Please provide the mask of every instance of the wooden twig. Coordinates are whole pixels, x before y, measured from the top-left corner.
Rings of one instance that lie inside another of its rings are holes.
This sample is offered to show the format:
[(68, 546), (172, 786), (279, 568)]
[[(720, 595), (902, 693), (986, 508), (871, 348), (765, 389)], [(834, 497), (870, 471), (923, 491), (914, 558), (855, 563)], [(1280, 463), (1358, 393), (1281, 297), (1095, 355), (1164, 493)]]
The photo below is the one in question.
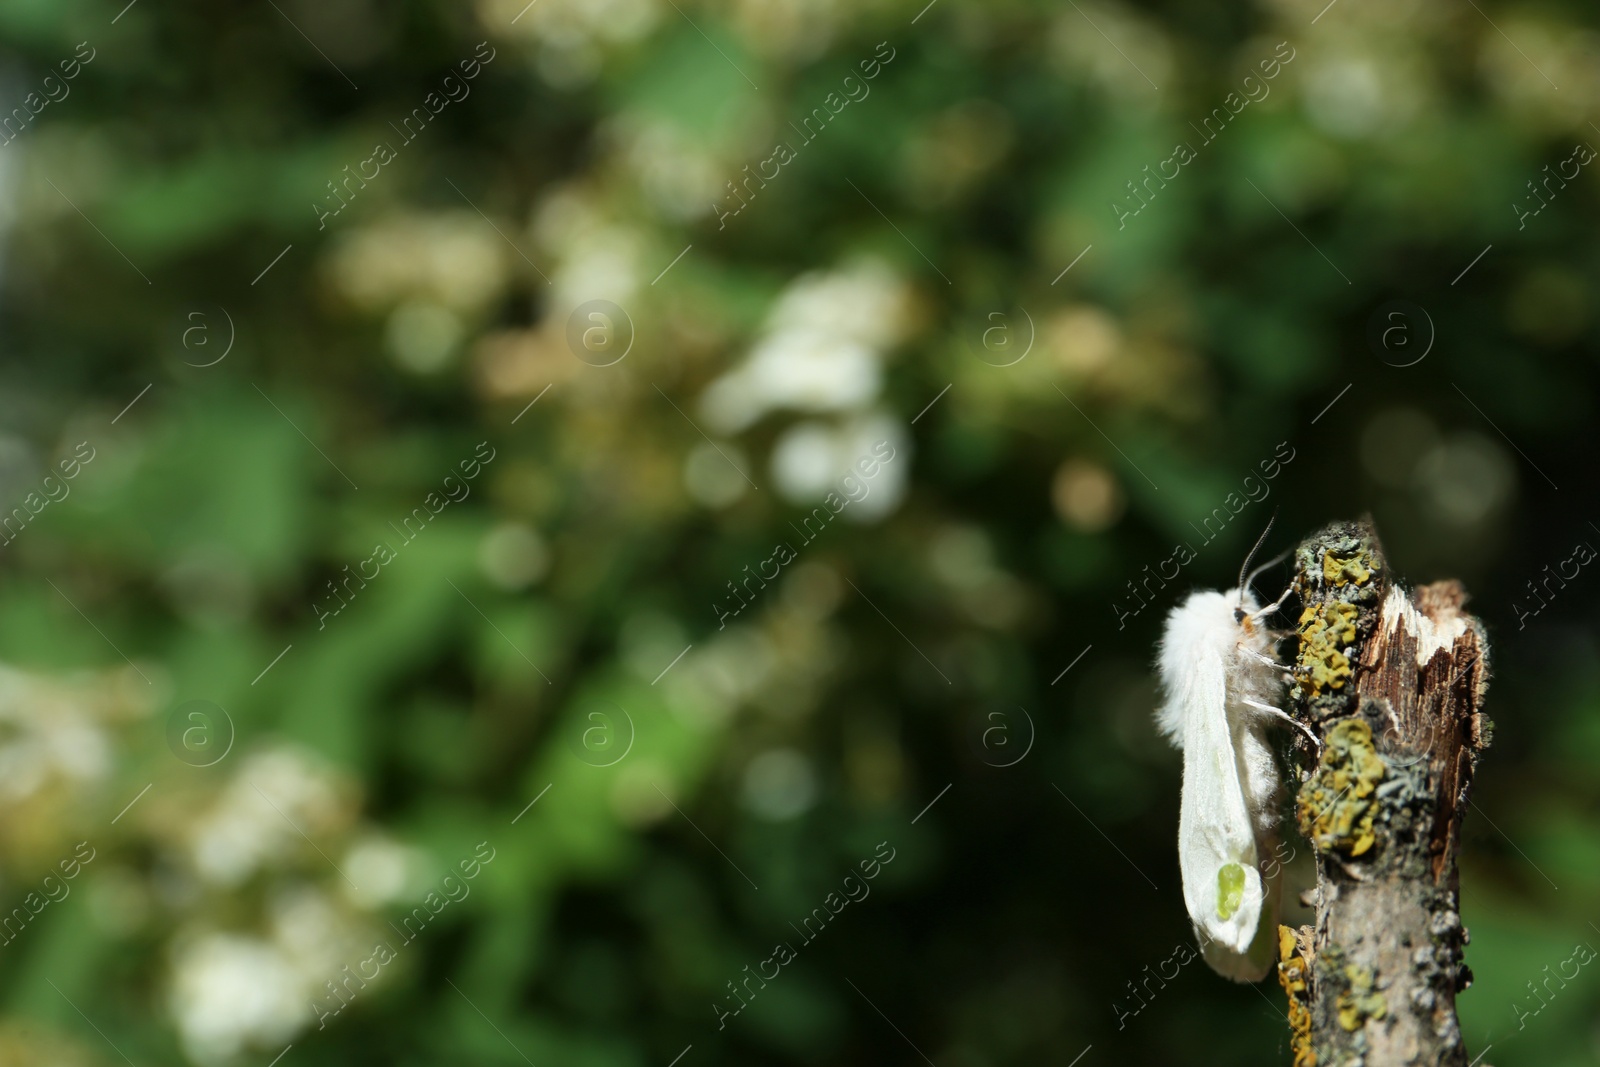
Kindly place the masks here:
[(1472, 981), (1461, 952), (1469, 936), (1459, 917), (1457, 861), (1459, 831), (1478, 755), (1489, 743), (1490, 723), (1480, 709), (1488, 679), (1487, 642), (1481, 625), (1462, 610), (1466, 593), (1456, 581), (1433, 583), (1409, 595), (1392, 578), (1371, 520), (1332, 525), (1300, 544), (1294, 574), (1302, 604), (1293, 710), (1323, 741), (1319, 758), (1304, 745), (1305, 774), (1295, 804), (1298, 826), (1317, 852), (1318, 886), (1305, 897), (1316, 913), (1316, 925), (1280, 930), (1280, 979), (1289, 995), (1295, 1067), (1426, 1067), (1469, 1063), (1456, 1016), (1455, 995)]

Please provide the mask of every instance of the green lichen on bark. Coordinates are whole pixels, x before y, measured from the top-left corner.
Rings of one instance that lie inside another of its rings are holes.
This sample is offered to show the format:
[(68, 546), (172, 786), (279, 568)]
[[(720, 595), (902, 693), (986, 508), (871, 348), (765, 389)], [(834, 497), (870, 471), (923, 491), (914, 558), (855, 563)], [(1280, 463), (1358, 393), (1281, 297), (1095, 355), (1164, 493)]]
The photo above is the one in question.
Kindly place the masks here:
[(1369, 583), (1373, 575), (1380, 567), (1369, 546), (1356, 544), (1345, 555), (1330, 548), (1323, 553), (1322, 564), (1323, 580), (1332, 586), (1343, 586), (1349, 584), (1363, 586)]
[(1301, 942), (1308, 928), (1297, 930), (1281, 924), (1278, 928), (1279, 948), (1278, 980), (1285, 992), (1288, 1004), (1288, 1016), (1291, 1032), (1292, 1067), (1316, 1067), (1317, 1056), (1313, 1046), (1312, 1025), (1309, 985), (1312, 965), (1307, 955), (1308, 947)]
[(1341, 970), (1347, 985), (1337, 996), (1336, 1001), (1339, 1023), (1342, 1029), (1351, 1032), (1361, 1029), (1369, 1019), (1383, 1019), (1387, 1013), (1387, 1000), (1383, 993), (1375, 988), (1374, 974), (1366, 968), (1353, 964), (1346, 964)]
[(1362, 704), (1362, 720), (1373, 726), (1375, 757), (1383, 766), (1381, 778), (1372, 795), (1371, 815), (1376, 836), (1386, 846), (1381, 855), (1373, 856), (1374, 870), (1391, 871), (1403, 879), (1430, 880), (1428, 843), (1433, 826), (1436, 807), (1433, 798), (1426, 759), (1420, 754), (1397, 743), (1394, 738), (1379, 732), (1384, 712), (1380, 705), (1369, 701)]
[[(1363, 1018), (1352, 1017), (1350, 1010), (1351, 986), (1350, 972), (1362, 973), (1363, 969), (1350, 966), (1344, 946), (1330, 941), (1317, 950), (1313, 963), (1310, 985), (1316, 992), (1311, 1005), (1314, 1062), (1325, 1067), (1365, 1067), (1368, 1043)], [(1365, 971), (1366, 993), (1371, 993), (1371, 971)], [(1347, 1027), (1347, 1021), (1357, 1023)]]
[(1339, 601), (1307, 606), (1300, 616), (1298, 630), (1301, 651), (1297, 661), (1301, 671), (1302, 685), (1309, 685), (1311, 697), (1319, 696), (1324, 690), (1342, 689), (1352, 672), (1349, 657), (1343, 649), (1353, 648), (1356, 637), (1356, 619), (1359, 613), (1355, 605)]
[(1448, 580), (1410, 590), (1393, 581), (1371, 522), (1335, 523), (1300, 544), (1294, 581), (1302, 602), (1291, 709), (1320, 739), (1315, 763), (1306, 769), (1295, 802), (1298, 827), (1315, 848), (1319, 885), (1304, 897), (1316, 910), (1316, 922), (1280, 939), (1280, 973), (1291, 1007), (1291, 1044), (1297, 1063), (1331, 1067), (1468, 1067), (1455, 1009), (1455, 997), (1471, 980), (1461, 958), (1467, 934), (1459, 915), (1456, 863), (1460, 826), (1478, 753), (1487, 745), (1489, 727), (1481, 706), (1487, 683), (1487, 639), (1480, 624), (1464, 611), (1465, 590)]
[(1383, 584), (1383, 556), (1371, 537), (1370, 528), (1356, 523), (1337, 524), (1299, 548), (1296, 564), (1297, 586), (1304, 607), (1297, 626), (1299, 642), (1295, 671), (1296, 683), (1290, 698), (1300, 703), (1317, 719), (1329, 719), (1352, 713), (1349, 684), (1360, 644), (1372, 631)]
[(1320, 850), (1335, 850), (1355, 858), (1368, 852), (1377, 841), (1378, 788), (1387, 771), (1375, 748), (1371, 728), (1363, 718), (1350, 718), (1335, 723), (1326, 735), (1318, 770), (1302, 785), (1297, 798), (1297, 819), (1300, 832)]
[[(1323, 1035), (1324, 1039), (1315, 1043), (1310, 1056), (1311, 1062), (1329, 1067), (1365, 1067), (1370, 1051), (1367, 1027), (1371, 1024), (1380, 1024), (1389, 1016), (1389, 1003), (1384, 988), (1388, 983), (1371, 969), (1349, 959), (1349, 953), (1340, 944), (1327, 944), (1317, 955), (1313, 966), (1314, 982), (1323, 994), (1312, 1008), (1328, 1017), (1314, 1021), (1313, 1034)], [(1336, 1043), (1325, 1040), (1331, 1028), (1336, 1028), (1343, 1038)]]

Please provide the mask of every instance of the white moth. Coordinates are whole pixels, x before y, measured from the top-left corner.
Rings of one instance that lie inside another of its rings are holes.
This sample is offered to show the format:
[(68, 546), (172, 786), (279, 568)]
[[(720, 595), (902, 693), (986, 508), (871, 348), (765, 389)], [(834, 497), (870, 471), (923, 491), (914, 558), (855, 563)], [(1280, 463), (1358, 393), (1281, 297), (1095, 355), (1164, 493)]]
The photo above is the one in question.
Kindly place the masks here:
[(1265, 976), (1274, 961), (1278, 907), (1278, 865), (1263, 879), (1261, 859), (1271, 854), (1277, 839), (1279, 774), (1265, 735), (1267, 720), (1277, 717), (1301, 726), (1274, 704), (1282, 694), (1286, 670), (1273, 655), (1275, 639), (1260, 621), (1283, 602), (1258, 607), (1242, 571), (1238, 591), (1196, 591), (1169, 613), (1159, 651), (1159, 669), (1164, 701), (1157, 714), (1158, 728), (1184, 752), (1178, 843), (1185, 903), (1209, 966), (1236, 981), (1256, 981)]

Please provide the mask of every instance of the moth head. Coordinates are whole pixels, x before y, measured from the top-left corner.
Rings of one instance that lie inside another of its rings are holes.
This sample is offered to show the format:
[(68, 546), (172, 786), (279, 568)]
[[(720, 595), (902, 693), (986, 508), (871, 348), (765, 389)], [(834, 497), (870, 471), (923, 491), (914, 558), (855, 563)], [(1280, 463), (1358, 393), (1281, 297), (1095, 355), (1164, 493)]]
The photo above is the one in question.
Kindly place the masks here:
[(1241, 590), (1230, 590), (1222, 594), (1225, 602), (1230, 608), (1234, 623), (1247, 633), (1252, 632), (1257, 624), (1254, 614), (1258, 609), (1258, 602), (1247, 587)]

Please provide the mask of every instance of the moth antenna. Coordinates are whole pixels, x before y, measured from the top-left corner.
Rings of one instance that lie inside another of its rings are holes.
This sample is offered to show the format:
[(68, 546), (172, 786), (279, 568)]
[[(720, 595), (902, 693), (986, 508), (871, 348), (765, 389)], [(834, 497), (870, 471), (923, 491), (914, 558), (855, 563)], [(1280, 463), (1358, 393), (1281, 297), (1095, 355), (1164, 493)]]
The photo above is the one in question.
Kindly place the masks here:
[(1276, 556), (1253, 569), (1245, 579), (1244, 583), (1247, 588), (1254, 581), (1257, 576), (1286, 559), (1294, 549), (1290, 548), (1283, 551)]
[(1275, 509), (1265, 528), (1255, 544), (1247, 555), (1241, 568), (1238, 590), (1240, 603), (1242, 606), (1247, 580), (1247, 572), (1251, 561), (1266, 539), (1276, 518), (1277, 510)]

